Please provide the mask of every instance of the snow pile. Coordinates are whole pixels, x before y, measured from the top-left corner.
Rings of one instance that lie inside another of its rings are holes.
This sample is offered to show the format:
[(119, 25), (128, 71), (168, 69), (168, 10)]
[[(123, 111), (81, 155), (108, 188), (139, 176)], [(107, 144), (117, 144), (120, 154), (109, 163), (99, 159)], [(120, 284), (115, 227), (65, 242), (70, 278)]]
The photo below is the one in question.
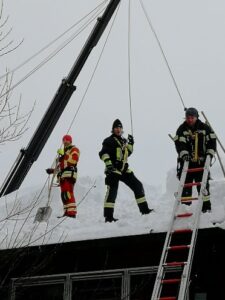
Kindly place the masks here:
[[(141, 216), (132, 193), (122, 182), (120, 185), (115, 210), (115, 217), (120, 220), (115, 223), (104, 223), (103, 212), (103, 206), (105, 190), (104, 179), (99, 176), (95, 181), (89, 177), (79, 178), (75, 190), (78, 206), (78, 215), (76, 219), (64, 218), (58, 219), (57, 216), (63, 214), (59, 188), (55, 187), (52, 190), (52, 195), (50, 205), (53, 211), (48, 223), (34, 223), (34, 218), (39, 207), (46, 206), (48, 192), (48, 188), (34, 187), (29, 190), (22, 190), (18, 193), (14, 193), (1, 199), (0, 206), (0, 248), (8, 248), (74, 241), (112, 237), (145, 234), (153, 232), (162, 232), (167, 231), (171, 217), (174, 203), (174, 193), (177, 189), (178, 182), (175, 175), (175, 169), (168, 171), (167, 179), (166, 192), (163, 194), (160, 187), (155, 187), (145, 184), (146, 196), (150, 207), (156, 211), (149, 215)], [(201, 216), (200, 228), (206, 228), (215, 226), (219, 226), (225, 229), (225, 180), (213, 180), (211, 183), (211, 191), (212, 195), (211, 199), (213, 212), (211, 214), (207, 213)], [(189, 207), (182, 204), (182, 211), (194, 211), (196, 203), (194, 203)], [(190, 217), (190, 228), (192, 225), (192, 221)], [(177, 225), (182, 227), (182, 222)]]

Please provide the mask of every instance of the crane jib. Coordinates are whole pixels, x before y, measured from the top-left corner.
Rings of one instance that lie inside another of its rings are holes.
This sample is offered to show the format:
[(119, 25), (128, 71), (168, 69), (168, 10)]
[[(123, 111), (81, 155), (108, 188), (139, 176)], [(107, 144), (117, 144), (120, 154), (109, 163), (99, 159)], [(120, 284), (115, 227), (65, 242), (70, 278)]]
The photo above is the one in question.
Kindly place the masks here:
[(92, 50), (97, 44), (120, 2), (120, 0), (111, 0), (100, 18), (98, 18), (96, 23), (79, 55), (66, 78), (62, 80), (62, 82), (59, 87), (44, 116), (39, 124), (26, 149), (21, 150), (19, 156), (4, 181), (0, 191), (0, 197), (8, 194), (18, 189), (21, 185), (31, 167), (33, 162), (37, 160), (47, 141), (71, 97), (76, 88), (74, 84), (90, 54)]

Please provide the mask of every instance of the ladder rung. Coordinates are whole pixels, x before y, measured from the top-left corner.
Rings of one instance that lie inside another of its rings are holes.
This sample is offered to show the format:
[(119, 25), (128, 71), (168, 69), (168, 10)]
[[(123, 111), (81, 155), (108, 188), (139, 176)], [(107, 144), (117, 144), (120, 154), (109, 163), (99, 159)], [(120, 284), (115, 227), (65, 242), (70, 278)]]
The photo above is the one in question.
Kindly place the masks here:
[(174, 297), (163, 297), (159, 298), (159, 300), (176, 300), (178, 298)]
[(182, 213), (184, 214), (179, 214), (175, 216), (178, 218), (183, 218), (190, 217), (194, 214), (192, 213)]
[(184, 188), (186, 188), (196, 186), (200, 186), (201, 184), (201, 182), (191, 182), (193, 183), (188, 183), (184, 184)]
[(177, 229), (172, 232), (174, 233), (190, 233), (194, 230), (190, 229), (186, 228), (188, 229)]
[(183, 266), (187, 263), (185, 262), (167, 262), (169, 263), (165, 263), (164, 266), (166, 266), (171, 267), (169, 266), (174, 267), (179, 266)]
[(174, 246), (170, 246), (169, 245), (168, 250), (177, 251), (175, 250), (180, 250), (189, 249), (190, 247), (190, 245), (178, 245)]
[(199, 172), (204, 171), (204, 168), (191, 168), (187, 170), (188, 173)]
[(173, 284), (180, 283), (181, 279), (165, 279), (161, 281), (163, 284)]
[(198, 200), (198, 197), (182, 197), (181, 200), (182, 203), (189, 202), (193, 201)]

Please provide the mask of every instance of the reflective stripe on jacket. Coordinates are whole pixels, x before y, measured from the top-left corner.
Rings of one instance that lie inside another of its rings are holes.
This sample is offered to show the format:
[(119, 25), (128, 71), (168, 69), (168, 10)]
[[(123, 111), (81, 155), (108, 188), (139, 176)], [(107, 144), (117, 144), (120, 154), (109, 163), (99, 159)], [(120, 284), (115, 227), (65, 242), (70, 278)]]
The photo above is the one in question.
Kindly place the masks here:
[(61, 178), (71, 178), (71, 177), (75, 179), (77, 178), (77, 164), (79, 160), (80, 152), (78, 148), (72, 145), (65, 148), (64, 149), (64, 155), (61, 156), (59, 160), (59, 171), (58, 176)]

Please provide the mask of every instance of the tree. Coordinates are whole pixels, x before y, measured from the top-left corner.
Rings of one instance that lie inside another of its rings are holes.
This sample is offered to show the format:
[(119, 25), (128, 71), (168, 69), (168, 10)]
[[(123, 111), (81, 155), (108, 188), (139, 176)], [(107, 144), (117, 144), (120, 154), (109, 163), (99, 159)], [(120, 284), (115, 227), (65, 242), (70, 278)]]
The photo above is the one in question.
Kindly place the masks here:
[[(20, 95), (18, 100), (15, 104), (11, 104), (16, 101), (12, 98), (12, 90), (13, 74), (6, 70), (6, 73), (0, 77), (0, 146), (6, 142), (15, 141), (19, 139), (24, 133), (28, 129), (27, 125), (32, 113), (33, 107), (29, 112), (22, 114), (20, 113), (22, 96)], [(4, 0), (1, 0), (0, 7), (0, 58), (13, 52), (22, 44), (23, 40), (18, 43), (15, 43), (14, 40), (10, 39), (10, 33), (12, 32), (12, 28), (8, 29), (8, 23), (9, 17), (4, 18), (3, 15)]]

